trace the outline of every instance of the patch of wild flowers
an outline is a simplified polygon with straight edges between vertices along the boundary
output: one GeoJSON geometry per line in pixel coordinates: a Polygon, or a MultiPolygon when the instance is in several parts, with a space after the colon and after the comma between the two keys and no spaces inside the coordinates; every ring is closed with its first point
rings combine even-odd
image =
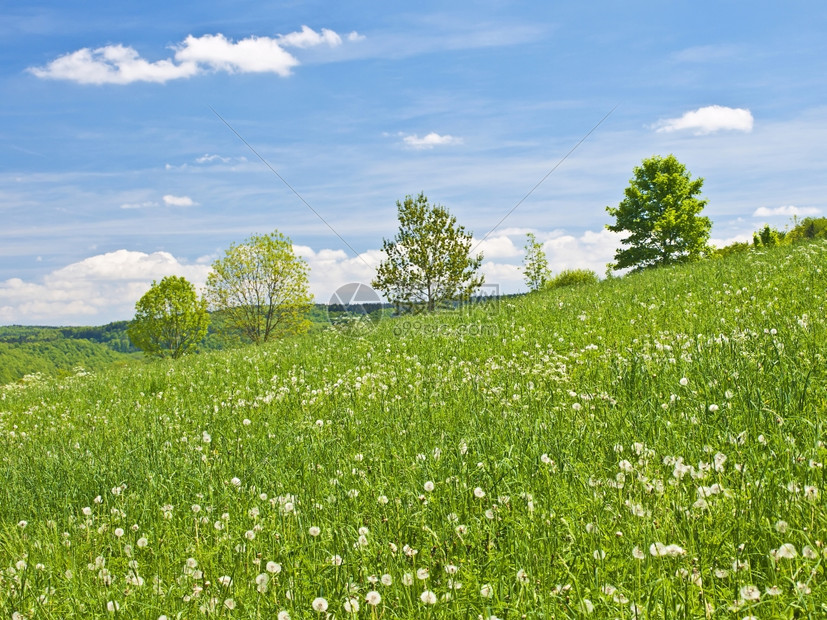
{"type": "Polygon", "coordinates": [[[271,345],[51,382],[32,382],[0,393],[0,609],[9,617],[437,618],[574,617],[818,617],[827,612],[824,411],[827,395],[825,321],[827,245],[816,243],[637,275],[582,289],[566,289],[431,318],[441,329],[395,334],[391,319],[360,340],[329,331],[271,345]]]}

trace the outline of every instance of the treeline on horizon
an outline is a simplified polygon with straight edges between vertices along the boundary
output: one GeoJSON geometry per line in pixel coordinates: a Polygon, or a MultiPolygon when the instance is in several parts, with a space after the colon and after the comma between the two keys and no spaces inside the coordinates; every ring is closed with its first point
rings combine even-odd
{"type": "MultiPolygon", "coordinates": [[[[127,331],[130,321],[122,320],[99,326],[24,326],[18,325],[0,326],[0,385],[18,381],[29,375],[42,375],[48,377],[62,377],[74,374],[80,370],[89,371],[103,370],[115,364],[138,363],[145,361],[143,353],[130,342],[127,331]]],[[[211,312],[211,322],[209,332],[198,348],[203,351],[220,350],[241,345],[242,341],[223,325],[221,312],[211,312]]],[[[328,317],[347,310],[344,306],[315,304],[310,311],[311,330],[321,329],[328,324],[328,317]]],[[[379,311],[389,308],[390,304],[371,304],[367,311],[379,311]]]]}
{"type": "MultiPolygon", "coordinates": [[[[19,381],[26,376],[39,374],[48,377],[61,377],[74,374],[80,370],[96,372],[117,364],[143,363],[145,357],[130,341],[127,332],[130,321],[117,321],[99,326],[0,326],[0,385],[19,381]]],[[[737,242],[716,250],[709,256],[712,260],[758,248],[792,244],[807,240],[827,238],[827,217],[808,217],[793,221],[793,227],[787,230],[778,230],[767,225],[755,232],[752,242],[737,242]]],[[[220,312],[212,312],[209,332],[198,348],[202,351],[218,350],[239,346],[243,342],[224,327],[220,312]]],[[[310,312],[311,331],[324,328],[338,312],[352,312],[353,308],[334,305],[314,304],[310,312]]],[[[386,310],[391,304],[376,304],[376,311],[386,310]]]]}

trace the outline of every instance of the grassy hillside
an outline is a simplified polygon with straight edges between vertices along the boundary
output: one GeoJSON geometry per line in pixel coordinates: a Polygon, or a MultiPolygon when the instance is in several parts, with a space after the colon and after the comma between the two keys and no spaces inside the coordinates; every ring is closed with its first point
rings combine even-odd
{"type": "Polygon", "coordinates": [[[110,608],[125,617],[319,618],[323,617],[442,618],[745,618],[823,617],[827,614],[825,462],[827,243],[816,242],[570,288],[428,317],[386,320],[360,340],[329,330],[255,349],[247,348],[2,390],[0,405],[0,610],[32,617],[111,617],[110,608]]]}

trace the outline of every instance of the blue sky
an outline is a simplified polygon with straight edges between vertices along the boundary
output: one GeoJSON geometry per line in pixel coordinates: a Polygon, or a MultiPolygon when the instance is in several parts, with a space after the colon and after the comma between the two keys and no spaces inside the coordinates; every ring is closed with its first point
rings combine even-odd
{"type": "Polygon", "coordinates": [[[602,274],[617,245],[605,207],[618,204],[635,167],[645,156],[674,154],[703,184],[716,243],[746,238],[765,222],[783,228],[793,216],[827,214],[827,5],[821,2],[764,3],[739,1],[542,3],[530,2],[423,2],[412,5],[382,2],[256,2],[41,3],[0,3],[0,324],[100,324],[133,316],[135,302],[153,280],[174,273],[202,284],[211,263],[233,242],[279,229],[311,264],[311,287],[317,301],[326,302],[340,284],[370,281],[382,241],[396,233],[396,201],[420,192],[446,206],[479,240],[611,110],[615,111],[481,244],[487,281],[507,292],[525,290],[519,270],[526,231],[542,239],[553,269],[588,267],[602,274]],[[336,230],[337,236],[213,113],[214,109],[336,230]]]}

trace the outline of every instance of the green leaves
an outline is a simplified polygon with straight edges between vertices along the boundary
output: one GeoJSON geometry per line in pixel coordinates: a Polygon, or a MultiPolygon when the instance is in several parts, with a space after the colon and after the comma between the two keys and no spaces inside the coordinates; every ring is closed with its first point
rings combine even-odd
{"type": "Polygon", "coordinates": [[[160,283],[153,282],[152,286],[136,304],[136,315],[128,329],[128,335],[133,344],[149,356],[178,358],[187,353],[193,351],[206,334],[209,322],[205,301],[198,299],[193,285],[183,277],[169,276],[162,279],[160,283]]]}
{"type": "Polygon", "coordinates": [[[472,234],[456,224],[456,218],[443,206],[430,204],[423,192],[415,198],[407,196],[404,203],[397,201],[400,228],[394,240],[383,240],[383,248],[386,258],[378,268],[372,286],[381,291],[401,309],[432,311],[448,302],[466,300],[483,284],[484,276],[475,274],[482,262],[482,254],[470,257],[472,234]]]}
{"type": "Polygon", "coordinates": [[[523,262],[523,273],[525,278],[526,284],[530,291],[536,291],[541,290],[545,287],[551,276],[546,255],[542,248],[542,244],[537,241],[534,233],[527,233],[527,238],[525,247],[526,255],[523,262]]]}
{"type": "Polygon", "coordinates": [[[644,160],[641,166],[635,168],[634,175],[625,191],[625,198],[616,208],[606,207],[607,212],[616,219],[615,225],[606,225],[609,231],[630,233],[621,241],[627,247],[617,250],[612,268],[618,270],[631,267],[638,270],[653,266],[690,262],[699,259],[706,253],[711,225],[709,218],[698,216],[708,202],[697,197],[703,185],[703,178],[693,180],[685,167],[672,154],[665,158],[654,156],[644,160]]]}
{"type": "Polygon", "coordinates": [[[261,344],[275,338],[306,332],[310,324],[306,317],[312,298],[308,289],[308,266],[304,260],[294,254],[290,239],[275,231],[268,235],[253,235],[240,245],[232,244],[227,250],[224,257],[215,261],[207,281],[207,298],[214,309],[222,311],[228,326],[239,331],[242,335],[254,344],[261,344]]]}

